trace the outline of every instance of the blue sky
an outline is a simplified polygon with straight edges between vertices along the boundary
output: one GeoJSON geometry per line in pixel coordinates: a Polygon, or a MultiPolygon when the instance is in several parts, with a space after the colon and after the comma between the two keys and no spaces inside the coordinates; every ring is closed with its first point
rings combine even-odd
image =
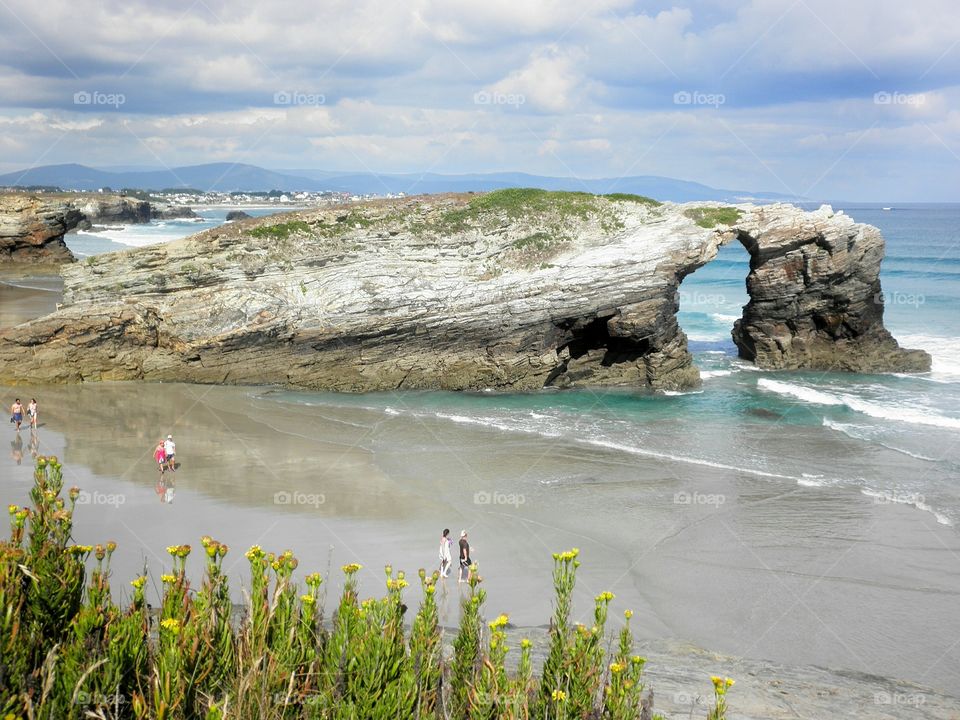
{"type": "Polygon", "coordinates": [[[316,5],[266,0],[174,0],[162,3],[125,0],[0,0],[0,171],[71,161],[97,166],[171,166],[235,160],[275,168],[447,173],[513,171],[568,176],[666,175],[728,188],[775,191],[820,199],[960,202],[960,6],[953,0],[803,0],[659,2],[540,0],[439,0],[322,2],[316,5]]]}

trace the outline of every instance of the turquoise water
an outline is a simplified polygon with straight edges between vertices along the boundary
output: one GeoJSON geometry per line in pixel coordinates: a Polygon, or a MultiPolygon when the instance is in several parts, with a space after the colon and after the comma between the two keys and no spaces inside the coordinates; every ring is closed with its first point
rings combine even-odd
{"type": "MultiPolygon", "coordinates": [[[[332,406],[361,406],[391,414],[492,428],[514,436],[537,435],[577,446],[609,448],[643,458],[665,459],[691,469],[715,468],[807,487],[849,487],[881,503],[897,503],[915,507],[945,526],[960,524],[960,452],[956,447],[960,431],[960,206],[915,206],[885,211],[877,207],[838,207],[859,221],[879,226],[887,240],[887,254],[882,271],[886,324],[904,346],[925,348],[934,357],[933,372],[922,376],[760,371],[738,358],[729,333],[747,299],[744,280],[748,272],[748,253],[738,244],[724,247],[716,259],[682,282],[680,319],[704,381],[701,391],[681,394],[646,394],[590,391],[548,392],[532,395],[413,393],[353,397],[310,393],[286,394],[291,401],[332,406]],[[798,442],[781,446],[796,434],[798,442]]],[[[543,476],[538,481],[547,485],[555,479],[543,476]]]]}
{"type": "MultiPolygon", "coordinates": [[[[256,388],[226,388],[130,383],[42,388],[42,406],[49,408],[42,447],[65,457],[72,484],[125,498],[125,505],[83,512],[77,528],[79,541],[116,537],[127,553],[114,561],[117,578],[136,574],[151,551],[210,532],[234,546],[262,540],[267,547],[296,549],[307,569],[354,560],[375,568],[382,557],[410,570],[435,560],[435,533],[442,527],[469,528],[484,573],[491,612],[508,611],[519,626],[537,626],[549,613],[548,552],[572,546],[583,548],[580,608],[589,614],[594,594],[606,588],[616,592],[619,606],[635,608],[637,630],[645,637],[677,637],[716,651],[788,664],[810,664],[904,677],[956,693],[958,676],[960,517],[960,361],[960,277],[960,206],[895,208],[843,207],[854,219],[880,226],[889,244],[883,270],[887,325],[905,346],[924,348],[934,356],[934,372],[921,376],[763,372],[738,359],[729,333],[746,297],[747,254],[736,244],[682,283],[680,318],[704,380],[700,391],[678,394],[552,390],[529,394],[409,392],[351,395],[256,388]],[[177,476],[176,502],[156,501],[149,442],[172,422],[184,466],[177,476]],[[318,507],[277,503],[276,496],[293,490],[326,498],[318,507]]],[[[0,500],[21,503],[30,468],[6,464],[16,482],[0,485],[0,500]]],[[[132,229],[166,240],[197,227],[158,226],[132,229]]],[[[91,253],[112,249],[110,237],[78,236],[91,253]]],[[[453,594],[445,624],[457,624],[453,594]]]]}
{"type": "MultiPolygon", "coordinates": [[[[882,273],[887,325],[903,346],[924,348],[934,357],[933,372],[922,376],[864,375],[760,371],[738,358],[729,333],[747,299],[744,281],[748,272],[748,253],[736,243],[722,249],[717,258],[682,282],[680,319],[704,381],[701,391],[683,394],[577,391],[516,395],[476,393],[413,393],[355,396],[315,393],[284,393],[283,399],[308,405],[363,407],[384,413],[499,430],[511,436],[555,438],[575,446],[612,449],[638,457],[677,462],[682,467],[731,471],[805,487],[850,487],[881,502],[909,504],[945,525],[960,525],[960,454],[955,447],[960,433],[960,206],[902,206],[889,211],[867,206],[836,206],[858,221],[879,226],[888,242],[882,273]],[[780,447],[781,441],[802,432],[802,445],[780,447]]],[[[117,238],[134,245],[161,241],[222,223],[225,210],[203,211],[203,222],[170,221],[105,233],[71,236],[70,246],[80,255],[120,248],[117,238]]],[[[557,479],[543,476],[535,481],[548,486],[557,479]]]]}

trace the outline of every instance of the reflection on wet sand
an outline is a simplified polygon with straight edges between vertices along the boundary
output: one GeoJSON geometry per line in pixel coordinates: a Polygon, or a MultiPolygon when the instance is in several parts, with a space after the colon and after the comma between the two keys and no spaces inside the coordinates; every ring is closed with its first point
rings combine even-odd
{"type": "Polygon", "coordinates": [[[153,454],[158,437],[174,434],[177,444],[177,484],[229,502],[256,507],[273,506],[282,511],[319,513],[324,516],[389,517],[412,507],[415,500],[375,467],[370,452],[363,448],[364,433],[343,425],[292,407],[277,412],[275,404],[256,400],[265,389],[167,384],[102,383],[87,385],[20,390],[42,397],[46,423],[64,434],[66,467],[85,466],[98,476],[115,477],[140,484],[155,482],[157,472],[153,454]]]}

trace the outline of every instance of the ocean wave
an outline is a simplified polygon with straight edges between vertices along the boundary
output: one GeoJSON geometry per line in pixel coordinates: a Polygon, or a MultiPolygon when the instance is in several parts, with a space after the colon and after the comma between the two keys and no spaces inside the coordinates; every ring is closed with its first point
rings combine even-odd
{"type": "Polygon", "coordinates": [[[500,430],[505,432],[529,434],[547,438],[557,438],[564,437],[578,444],[618,451],[634,455],[663,459],[675,462],[738,472],[761,477],[795,481],[800,481],[800,477],[771,472],[759,469],[727,464],[695,457],[667,453],[601,438],[575,437],[565,432],[544,427],[532,427],[528,422],[521,425],[513,425],[503,420],[477,416],[468,416],[454,413],[402,411],[389,407],[382,410],[389,415],[407,415],[423,419],[439,419],[461,424],[465,424],[500,430]]]}
{"type": "Polygon", "coordinates": [[[46,287],[14,281],[6,280],[4,281],[0,281],[1,284],[21,289],[58,293],[62,293],[62,289],[58,287],[46,287]]]}
{"type": "Polygon", "coordinates": [[[907,409],[902,405],[890,406],[862,399],[846,393],[835,394],[807,387],[761,377],[758,381],[759,388],[781,395],[790,396],[808,403],[831,406],[844,406],[849,409],[878,419],[951,429],[960,429],[960,419],[921,411],[907,409]]]}
{"type": "Polygon", "coordinates": [[[707,379],[717,377],[729,376],[729,375],[733,374],[734,370],[701,370],[700,375],[702,379],[707,379]]]}
{"type": "Polygon", "coordinates": [[[708,316],[715,322],[731,325],[742,317],[740,315],[736,315],[720,313],[712,313],[708,316]]]}
{"type": "Polygon", "coordinates": [[[853,439],[860,440],[866,442],[875,443],[890,450],[919,460],[931,462],[938,462],[937,459],[933,458],[885,443],[876,437],[875,429],[860,425],[836,422],[824,417],[822,423],[823,426],[841,433],[853,439]]]}
{"type": "MultiPolygon", "coordinates": [[[[931,376],[925,376],[934,381],[947,382],[960,381],[960,338],[954,337],[935,336],[920,334],[897,334],[898,340],[902,346],[923,349],[931,355],[932,361],[932,367],[931,376]]],[[[926,377],[924,376],[910,376],[914,377],[926,377]]]]}
{"type": "Polygon", "coordinates": [[[941,511],[928,504],[923,494],[895,491],[881,491],[866,487],[861,487],[861,494],[873,498],[877,504],[899,504],[909,506],[933,515],[938,523],[947,526],[954,526],[953,521],[941,511]]]}

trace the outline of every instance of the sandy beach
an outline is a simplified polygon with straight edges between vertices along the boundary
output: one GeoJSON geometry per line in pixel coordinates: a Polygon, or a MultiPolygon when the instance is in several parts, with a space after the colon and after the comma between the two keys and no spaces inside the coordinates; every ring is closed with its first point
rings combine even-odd
{"type": "MultiPolygon", "coordinates": [[[[37,397],[42,411],[35,451],[61,457],[68,482],[85,490],[74,521],[77,542],[118,541],[113,569],[118,589],[146,565],[155,583],[168,564],[164,547],[211,535],[234,548],[227,564],[237,589],[246,571],[242,552],[253,543],[275,551],[292,548],[300,560],[300,572],[331,572],[330,594],[338,590],[340,564],[359,561],[364,592],[380,593],[385,563],[411,571],[435,567],[440,530],[467,528],[488,594],[488,614],[508,612],[515,627],[543,627],[551,613],[550,553],[575,546],[582,549],[576,611],[586,623],[595,593],[610,589],[617,609],[633,608],[637,633],[649,642],[687,642],[722,653],[790,666],[811,665],[906,679],[951,694],[956,684],[960,620],[955,611],[960,590],[960,544],[955,530],[912,507],[876,501],[849,487],[806,487],[753,473],[682,463],[538,435],[515,433],[420,412],[425,398],[410,393],[346,397],[268,388],[129,383],[95,383],[77,386],[7,388],[3,396],[37,397]],[[157,441],[170,432],[177,442],[179,469],[173,477],[173,496],[159,484],[151,453],[157,441]]],[[[9,427],[0,468],[0,503],[24,503],[31,482],[30,431],[22,429],[20,449],[9,427]]],[[[44,306],[50,292],[5,289],[3,318],[24,317],[44,306]]],[[[819,446],[819,456],[853,464],[879,461],[854,455],[840,435],[832,447],[819,446]]],[[[440,601],[444,625],[456,625],[458,586],[451,577],[440,601]]],[[[771,456],[796,452],[805,439],[796,435],[766,439],[771,456]]],[[[190,567],[199,576],[202,561],[194,555],[190,567]]]]}

